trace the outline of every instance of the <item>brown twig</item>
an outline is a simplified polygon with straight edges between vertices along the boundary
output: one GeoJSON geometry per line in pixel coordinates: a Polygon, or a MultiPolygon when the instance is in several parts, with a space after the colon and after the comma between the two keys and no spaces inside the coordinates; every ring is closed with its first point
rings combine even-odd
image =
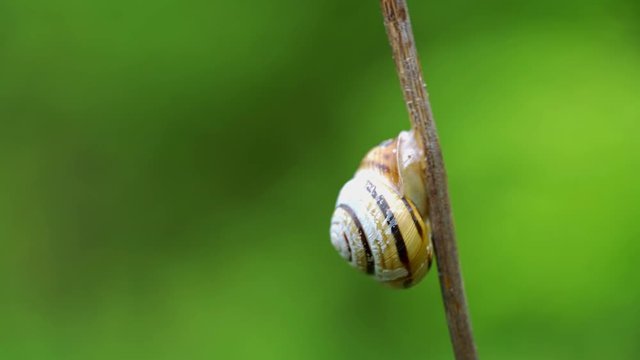
{"type": "Polygon", "coordinates": [[[427,191],[429,198],[429,215],[432,227],[434,245],[442,295],[452,343],[456,359],[478,359],[477,353],[473,338],[470,320],[459,263],[453,220],[452,219],[446,174],[437,132],[428,97],[416,48],[408,10],[405,0],[381,0],[382,10],[386,29],[413,129],[421,138],[426,157],[427,191]]]}

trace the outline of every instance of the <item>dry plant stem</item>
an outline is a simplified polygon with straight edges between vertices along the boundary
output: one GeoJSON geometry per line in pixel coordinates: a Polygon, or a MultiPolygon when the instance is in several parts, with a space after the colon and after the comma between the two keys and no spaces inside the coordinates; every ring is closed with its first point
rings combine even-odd
{"type": "Polygon", "coordinates": [[[438,137],[419,61],[409,17],[408,9],[405,0],[381,0],[385,26],[392,49],[405,100],[413,128],[421,138],[426,157],[427,192],[429,197],[429,215],[431,222],[440,283],[451,339],[456,359],[478,359],[477,353],[473,338],[470,320],[459,263],[457,248],[448,192],[447,178],[438,137]]]}

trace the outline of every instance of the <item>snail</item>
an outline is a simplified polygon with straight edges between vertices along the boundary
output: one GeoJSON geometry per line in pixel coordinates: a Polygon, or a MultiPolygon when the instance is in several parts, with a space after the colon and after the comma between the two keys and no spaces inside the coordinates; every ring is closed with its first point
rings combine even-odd
{"type": "Polygon", "coordinates": [[[341,189],[331,221],[330,233],[333,246],[350,265],[372,276],[378,281],[395,288],[408,288],[419,282],[428,271],[432,263],[433,253],[430,223],[428,218],[424,153],[420,144],[412,131],[403,131],[396,138],[385,141],[368,152],[355,174],[341,189]]]}

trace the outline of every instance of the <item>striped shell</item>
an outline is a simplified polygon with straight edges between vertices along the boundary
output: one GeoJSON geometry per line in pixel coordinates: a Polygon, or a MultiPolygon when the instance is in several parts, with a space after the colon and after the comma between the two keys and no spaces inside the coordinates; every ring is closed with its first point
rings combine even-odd
{"type": "Polygon", "coordinates": [[[330,231],[332,244],[344,259],[352,265],[382,282],[396,288],[408,288],[420,281],[428,271],[431,265],[433,254],[430,225],[427,216],[427,197],[425,192],[424,165],[423,153],[412,132],[401,132],[397,138],[384,142],[370,151],[365,157],[353,178],[344,185],[340,192],[332,218],[330,231]]]}

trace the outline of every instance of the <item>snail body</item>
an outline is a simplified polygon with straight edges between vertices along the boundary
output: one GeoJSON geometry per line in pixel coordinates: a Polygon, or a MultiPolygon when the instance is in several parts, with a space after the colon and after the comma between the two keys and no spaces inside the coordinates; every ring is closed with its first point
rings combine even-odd
{"type": "Polygon", "coordinates": [[[425,190],[425,166],[423,152],[412,132],[401,132],[397,138],[385,141],[370,151],[362,161],[353,178],[348,181],[340,191],[332,218],[330,231],[332,244],[344,259],[351,265],[372,276],[378,281],[396,288],[408,288],[420,281],[428,271],[431,265],[433,254],[430,226],[427,215],[427,196],[425,190]]]}

